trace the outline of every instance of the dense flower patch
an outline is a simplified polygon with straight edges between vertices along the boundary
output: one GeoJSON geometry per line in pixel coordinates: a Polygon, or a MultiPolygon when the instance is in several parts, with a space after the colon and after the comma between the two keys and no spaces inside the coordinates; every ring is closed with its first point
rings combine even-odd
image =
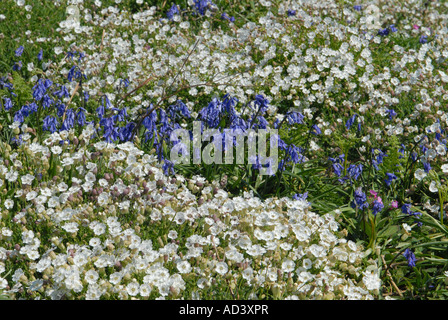
{"type": "MultiPolygon", "coordinates": [[[[0,83],[0,291],[10,298],[53,299],[201,298],[328,299],[444,298],[447,293],[446,217],[448,160],[447,155],[447,59],[446,26],[447,4],[436,2],[420,3],[255,1],[232,6],[220,1],[181,1],[177,2],[63,0],[47,6],[62,14],[50,35],[35,37],[30,29],[2,48],[0,83]],[[257,130],[276,129],[268,147],[278,146],[278,162],[268,155],[216,165],[205,163],[180,163],[170,158],[170,151],[181,141],[171,133],[184,128],[193,142],[194,125],[201,122],[200,131],[214,130],[213,145],[225,154],[239,147],[238,139],[225,140],[230,129],[242,135],[257,130]],[[267,167],[269,175],[259,175],[267,167]]],[[[31,22],[44,5],[10,0],[10,9],[0,16],[0,32],[12,32],[6,27],[18,15],[31,22]]],[[[206,149],[202,146],[186,152],[193,157],[206,149]]]]}

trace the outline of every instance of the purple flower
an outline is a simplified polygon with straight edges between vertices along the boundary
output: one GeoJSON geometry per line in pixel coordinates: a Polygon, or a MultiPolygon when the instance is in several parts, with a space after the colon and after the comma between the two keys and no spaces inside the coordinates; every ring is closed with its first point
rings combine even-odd
{"type": "Polygon", "coordinates": [[[289,9],[287,12],[287,14],[290,18],[290,16],[295,16],[296,14],[296,10],[289,9]]]}
{"type": "Polygon", "coordinates": [[[396,175],[395,175],[392,173],[386,173],[386,177],[385,181],[387,186],[390,186],[393,180],[397,179],[396,175]]]}
{"type": "Polygon", "coordinates": [[[43,50],[41,49],[37,57],[39,62],[40,61],[43,59],[43,50]]]}
{"type": "Polygon", "coordinates": [[[410,250],[408,249],[407,248],[403,254],[403,255],[408,261],[408,266],[410,267],[414,267],[416,266],[415,263],[417,261],[415,256],[413,252],[410,250]]]}
{"type": "Polygon", "coordinates": [[[361,210],[363,210],[368,207],[367,199],[366,194],[361,190],[363,189],[359,188],[355,190],[354,195],[354,201],[352,201],[351,206],[353,208],[358,208],[361,210]]]}
{"type": "Polygon", "coordinates": [[[375,215],[379,212],[384,208],[384,205],[381,198],[379,197],[377,197],[376,200],[373,201],[373,206],[372,213],[375,215]]]}
{"type": "Polygon", "coordinates": [[[428,42],[427,37],[426,35],[422,35],[419,40],[420,43],[423,44],[427,43],[428,42]]]}
{"type": "Polygon", "coordinates": [[[177,5],[174,4],[168,11],[167,14],[168,19],[171,20],[173,19],[174,15],[179,14],[180,14],[179,10],[177,5]]]}
{"type": "Polygon", "coordinates": [[[383,29],[378,31],[378,35],[383,36],[387,36],[389,33],[389,29],[387,28],[383,29]]]}
{"type": "Polygon", "coordinates": [[[57,130],[58,122],[55,116],[47,116],[43,121],[43,130],[45,131],[49,131],[52,133],[56,132],[57,130]]]}
{"type": "Polygon", "coordinates": [[[354,10],[359,11],[363,10],[362,9],[362,6],[360,5],[355,5],[353,6],[354,10]]]}
{"type": "Polygon", "coordinates": [[[15,50],[15,55],[18,57],[20,57],[22,54],[24,50],[24,48],[25,47],[21,46],[19,48],[15,50]]]}
{"type": "Polygon", "coordinates": [[[10,98],[4,98],[4,107],[6,111],[9,111],[13,106],[12,102],[10,98]]]}

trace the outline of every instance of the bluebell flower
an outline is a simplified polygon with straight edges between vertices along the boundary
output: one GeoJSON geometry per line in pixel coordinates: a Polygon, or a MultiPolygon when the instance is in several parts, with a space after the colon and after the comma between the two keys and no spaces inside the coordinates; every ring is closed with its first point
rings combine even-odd
{"type": "Polygon", "coordinates": [[[33,103],[30,103],[28,107],[30,111],[30,113],[34,113],[37,112],[38,108],[38,106],[35,102],[31,102],[33,103]]]}
{"type": "Polygon", "coordinates": [[[12,69],[15,71],[17,71],[21,70],[22,66],[22,61],[20,61],[14,64],[12,69]]]}
{"type": "Polygon", "coordinates": [[[19,48],[15,50],[15,56],[20,57],[22,54],[24,50],[24,48],[25,47],[21,46],[19,48]]]}
{"type": "Polygon", "coordinates": [[[378,35],[383,36],[387,36],[389,33],[389,29],[387,28],[383,28],[385,29],[382,29],[378,31],[378,35]]]}
{"type": "Polygon", "coordinates": [[[65,120],[64,120],[62,125],[61,130],[68,130],[74,127],[75,121],[75,113],[72,108],[70,108],[66,110],[65,115],[65,120]]]}
{"type": "Polygon", "coordinates": [[[224,12],[221,16],[221,19],[231,21],[229,22],[234,22],[235,20],[236,19],[232,16],[231,18],[227,13],[224,12]]]}
{"type": "Polygon", "coordinates": [[[426,35],[422,35],[419,39],[419,42],[422,44],[424,44],[428,42],[427,37],[426,35]]]}
{"type": "Polygon", "coordinates": [[[202,15],[204,15],[207,9],[211,8],[214,5],[211,0],[194,0],[194,4],[197,11],[202,15]]]}
{"type": "Polygon", "coordinates": [[[131,140],[132,136],[133,129],[135,128],[135,123],[131,122],[124,127],[121,127],[119,130],[119,139],[124,142],[129,141],[131,140]]]}
{"type": "Polygon", "coordinates": [[[69,93],[67,88],[63,85],[61,85],[58,90],[53,93],[53,95],[54,95],[61,99],[64,97],[69,97],[69,93]]]}
{"type": "Polygon", "coordinates": [[[320,128],[315,124],[314,124],[311,129],[311,133],[315,135],[320,135],[322,133],[320,128]]]}
{"type": "Polygon", "coordinates": [[[86,118],[85,114],[86,110],[84,108],[80,107],[77,112],[76,115],[78,125],[83,126],[86,124],[86,118]]]}
{"type": "Polygon", "coordinates": [[[298,112],[291,112],[287,114],[287,119],[289,124],[303,124],[304,117],[302,113],[298,112]]]}
{"type": "Polygon", "coordinates": [[[393,109],[389,109],[385,111],[387,112],[386,113],[390,114],[389,115],[389,119],[392,120],[392,118],[396,116],[397,114],[393,109]]]}
{"type": "Polygon", "coordinates": [[[9,111],[13,106],[11,99],[6,97],[5,99],[4,97],[4,107],[6,111],[9,111]]]}
{"type": "Polygon", "coordinates": [[[346,125],[345,125],[347,130],[349,130],[354,123],[355,120],[357,116],[357,114],[354,114],[352,117],[347,120],[346,125]]]}
{"type": "Polygon", "coordinates": [[[411,267],[415,267],[416,265],[416,261],[417,261],[414,253],[408,248],[408,250],[407,248],[403,254],[403,255],[408,261],[408,266],[411,267]]]}
{"type": "Polygon", "coordinates": [[[41,61],[43,58],[43,51],[41,48],[40,51],[38,55],[37,54],[38,61],[41,61]]]}
{"type": "Polygon", "coordinates": [[[45,131],[49,131],[52,133],[56,132],[57,131],[57,127],[59,124],[55,116],[47,116],[43,121],[43,130],[45,131]]]}
{"type": "Polygon", "coordinates": [[[33,88],[33,97],[35,101],[40,101],[44,96],[46,92],[46,88],[42,79],[40,79],[33,88]]]}
{"type": "Polygon", "coordinates": [[[394,24],[390,25],[389,28],[390,28],[392,32],[397,32],[398,30],[395,26],[394,24]]]}
{"type": "Polygon", "coordinates": [[[100,120],[101,121],[103,119],[105,112],[104,106],[102,105],[100,105],[96,110],[97,113],[100,120]]]}
{"type": "Polygon", "coordinates": [[[43,97],[42,101],[42,106],[45,108],[49,108],[53,105],[54,101],[48,94],[45,94],[43,97]]]}
{"type": "Polygon", "coordinates": [[[362,190],[361,188],[357,188],[354,193],[354,199],[351,204],[351,207],[354,208],[358,208],[361,210],[363,210],[368,207],[367,199],[366,195],[362,190]]]}
{"type": "Polygon", "coordinates": [[[164,159],[164,164],[162,166],[163,172],[166,176],[173,175],[175,174],[174,167],[174,163],[167,159],[164,159]]]}
{"type": "Polygon", "coordinates": [[[355,5],[353,6],[354,10],[359,11],[363,10],[362,9],[362,6],[360,5],[355,5]]]}
{"type": "Polygon", "coordinates": [[[288,9],[287,14],[290,18],[290,16],[295,16],[297,12],[295,11],[297,10],[288,9]]]}
{"type": "Polygon", "coordinates": [[[103,128],[104,129],[103,138],[105,138],[106,142],[111,143],[112,141],[116,141],[118,138],[118,129],[119,128],[115,127],[113,116],[108,118],[103,118],[100,120],[100,124],[103,128]]]}
{"type": "Polygon", "coordinates": [[[363,167],[363,165],[362,164],[356,165],[358,166],[351,164],[347,170],[347,172],[349,177],[355,180],[357,180],[362,173],[363,167]]]}
{"type": "Polygon", "coordinates": [[[423,163],[424,167],[424,171],[427,173],[432,169],[430,164],[429,162],[425,162],[423,163]]]}
{"type": "Polygon", "coordinates": [[[387,186],[390,186],[393,180],[397,179],[396,175],[392,173],[386,173],[386,177],[385,181],[387,186]]]}
{"type": "Polygon", "coordinates": [[[175,3],[168,11],[166,14],[169,20],[172,20],[176,14],[180,14],[178,7],[175,3]]]}
{"type": "Polygon", "coordinates": [[[402,213],[410,215],[414,214],[413,213],[411,210],[411,204],[403,204],[401,209],[402,213]]]}
{"type": "Polygon", "coordinates": [[[373,201],[373,203],[372,214],[376,215],[379,212],[384,208],[384,204],[382,202],[381,198],[378,197],[378,198],[373,201]]]}

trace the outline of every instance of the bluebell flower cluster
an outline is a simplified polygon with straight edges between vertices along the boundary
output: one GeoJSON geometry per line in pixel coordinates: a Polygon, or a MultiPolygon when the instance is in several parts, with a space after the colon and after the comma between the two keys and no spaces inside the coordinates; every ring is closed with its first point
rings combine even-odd
{"type": "Polygon", "coordinates": [[[354,199],[351,203],[351,206],[353,209],[358,208],[359,210],[363,210],[367,208],[368,208],[369,204],[368,204],[366,195],[362,190],[361,188],[357,188],[354,193],[354,199]]]}

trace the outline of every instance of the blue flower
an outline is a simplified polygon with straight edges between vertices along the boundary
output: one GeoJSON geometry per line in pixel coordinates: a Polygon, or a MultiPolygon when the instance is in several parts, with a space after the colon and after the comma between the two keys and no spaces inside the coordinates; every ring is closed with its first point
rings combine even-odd
{"type": "Polygon", "coordinates": [[[295,16],[296,14],[296,10],[289,9],[287,12],[287,14],[290,18],[290,16],[295,16]]]}
{"type": "Polygon", "coordinates": [[[201,15],[205,15],[206,10],[210,8],[214,5],[211,0],[194,0],[194,4],[196,9],[201,15]]]}
{"type": "Polygon", "coordinates": [[[68,130],[74,127],[75,121],[75,113],[72,108],[70,108],[66,110],[65,115],[65,119],[63,122],[61,130],[68,130]]]}
{"type": "Polygon", "coordinates": [[[315,124],[312,126],[311,133],[315,135],[320,135],[322,133],[320,128],[315,124]]]}
{"type": "Polygon", "coordinates": [[[380,199],[376,199],[375,201],[374,199],[372,213],[375,215],[379,212],[384,208],[384,205],[380,199]]]}
{"type": "Polygon", "coordinates": [[[45,131],[49,131],[52,133],[56,132],[57,131],[57,127],[59,124],[55,116],[47,116],[43,121],[43,130],[45,131]]]}
{"type": "Polygon", "coordinates": [[[234,22],[235,20],[235,18],[233,16],[231,17],[230,18],[228,14],[224,12],[221,16],[221,19],[231,21],[229,22],[234,22]]]}
{"type": "Polygon", "coordinates": [[[368,207],[367,199],[366,195],[362,190],[361,188],[357,188],[354,193],[354,199],[351,204],[351,207],[354,208],[358,208],[361,210],[363,210],[368,207]]]}
{"type": "Polygon", "coordinates": [[[5,99],[4,97],[4,107],[6,111],[9,111],[13,106],[11,99],[6,97],[5,99]]]}
{"type": "Polygon", "coordinates": [[[162,165],[163,173],[167,176],[171,175],[170,174],[174,175],[175,174],[174,167],[174,163],[167,159],[164,159],[164,164],[162,165]]]}
{"type": "Polygon", "coordinates": [[[83,108],[81,107],[77,110],[79,110],[76,115],[77,119],[77,121],[78,125],[83,126],[86,124],[86,118],[85,114],[86,110],[83,108]]]}
{"type": "Polygon", "coordinates": [[[37,57],[39,62],[40,61],[43,59],[43,50],[41,49],[37,57]]]}
{"type": "Polygon", "coordinates": [[[363,10],[362,9],[362,6],[360,5],[355,5],[353,6],[354,10],[359,11],[363,10]]]}
{"type": "Polygon", "coordinates": [[[427,173],[430,173],[428,172],[432,169],[430,164],[429,162],[425,162],[423,163],[424,167],[424,171],[427,173]]]}
{"type": "Polygon", "coordinates": [[[19,48],[15,50],[15,56],[20,57],[22,54],[24,50],[24,48],[25,47],[21,46],[19,48]]]}
{"type": "Polygon", "coordinates": [[[168,11],[167,13],[166,13],[169,20],[172,20],[174,16],[174,15],[179,14],[180,14],[178,7],[175,3],[168,11]]]}
{"type": "Polygon", "coordinates": [[[390,186],[393,180],[397,179],[396,175],[395,175],[392,173],[386,173],[386,177],[385,181],[387,186],[390,186]]]}
{"type": "Polygon", "coordinates": [[[354,114],[352,117],[347,120],[346,125],[345,125],[347,130],[349,130],[354,123],[355,120],[357,116],[357,114],[354,114]]]}
{"type": "Polygon", "coordinates": [[[419,40],[420,43],[423,44],[427,43],[428,42],[427,37],[426,35],[422,35],[419,40]]]}
{"type": "Polygon", "coordinates": [[[303,124],[304,116],[299,112],[291,112],[287,114],[287,119],[290,125],[291,124],[303,124]]]}
{"type": "Polygon", "coordinates": [[[389,29],[387,28],[383,29],[378,31],[378,35],[383,36],[387,36],[389,33],[389,29]]]}
{"type": "Polygon", "coordinates": [[[397,32],[398,30],[395,26],[394,24],[390,25],[389,28],[390,28],[392,32],[397,32]]]}
{"type": "Polygon", "coordinates": [[[389,115],[389,119],[392,120],[392,118],[396,116],[397,114],[393,109],[389,109],[385,111],[387,112],[386,113],[390,114],[389,115]]]}
{"type": "Polygon", "coordinates": [[[408,261],[408,265],[409,267],[413,267],[417,266],[415,264],[417,260],[416,259],[415,255],[410,249],[406,249],[403,255],[408,261]]]}
{"type": "Polygon", "coordinates": [[[18,71],[21,70],[22,66],[22,61],[20,61],[18,62],[13,65],[13,69],[14,71],[18,71]]]}

